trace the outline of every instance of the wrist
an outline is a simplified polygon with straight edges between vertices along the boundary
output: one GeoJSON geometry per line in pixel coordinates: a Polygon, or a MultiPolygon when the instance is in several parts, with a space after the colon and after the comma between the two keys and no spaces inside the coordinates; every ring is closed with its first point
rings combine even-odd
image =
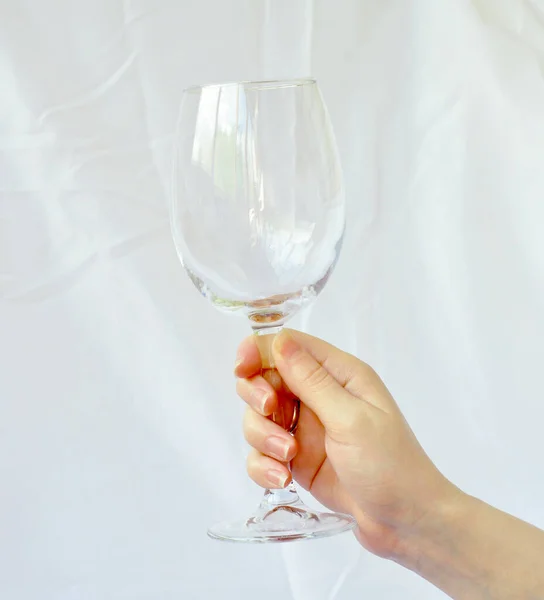
{"type": "Polygon", "coordinates": [[[419,520],[407,527],[401,529],[398,536],[399,542],[395,552],[391,558],[396,562],[409,569],[419,573],[424,567],[424,563],[432,563],[438,560],[447,550],[455,533],[466,519],[473,499],[450,482],[445,479],[443,491],[433,498],[428,508],[419,520]]]}

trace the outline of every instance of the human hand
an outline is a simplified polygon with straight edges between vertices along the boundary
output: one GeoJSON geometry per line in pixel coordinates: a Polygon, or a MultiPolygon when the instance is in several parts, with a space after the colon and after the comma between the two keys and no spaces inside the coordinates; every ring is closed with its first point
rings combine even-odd
{"type": "Polygon", "coordinates": [[[389,392],[377,374],[365,363],[317,338],[291,330],[283,330],[275,339],[272,349],[276,370],[262,372],[262,361],[254,337],[246,338],[239,347],[236,369],[238,395],[249,405],[244,422],[244,436],[253,449],[248,458],[248,473],[255,482],[264,487],[278,488],[287,485],[291,476],[286,463],[290,461],[294,478],[320,502],[332,510],[352,514],[358,522],[357,537],[366,548],[378,555],[393,558],[403,553],[416,528],[439,506],[452,500],[459,491],[436,468],[421,447],[389,392]],[[301,400],[299,424],[294,437],[269,418],[282,407],[289,413],[295,397],[301,400]]]}

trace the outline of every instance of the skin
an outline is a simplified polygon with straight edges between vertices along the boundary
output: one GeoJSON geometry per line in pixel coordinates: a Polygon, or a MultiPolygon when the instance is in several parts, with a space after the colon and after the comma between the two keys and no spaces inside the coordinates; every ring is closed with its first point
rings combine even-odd
{"type": "Polygon", "coordinates": [[[291,461],[292,476],[320,502],[331,509],[352,514],[357,521],[356,537],[364,547],[375,554],[393,560],[418,573],[456,600],[544,600],[544,532],[465,494],[441,474],[421,447],[384,383],[368,365],[319,339],[291,330],[284,330],[274,339],[273,354],[277,370],[262,371],[261,358],[253,337],[247,338],[239,347],[235,371],[238,394],[248,405],[244,421],[244,435],[252,447],[247,466],[250,477],[262,487],[283,488],[292,479],[286,463],[291,461]],[[272,415],[291,414],[294,398],[301,400],[300,424],[294,437],[287,433],[272,415]]]}

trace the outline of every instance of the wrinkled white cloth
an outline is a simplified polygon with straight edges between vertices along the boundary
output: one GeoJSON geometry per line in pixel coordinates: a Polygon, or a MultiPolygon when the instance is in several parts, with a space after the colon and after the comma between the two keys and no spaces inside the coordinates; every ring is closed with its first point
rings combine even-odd
{"type": "Polygon", "coordinates": [[[213,520],[244,515],[259,501],[260,491],[246,479],[240,421],[242,406],[235,396],[231,372],[235,347],[247,331],[246,324],[215,312],[196,292],[180,266],[170,236],[167,212],[173,130],[183,86],[212,81],[312,75],[318,77],[334,123],[346,176],[350,228],[337,271],[317,304],[293,323],[352,352],[375,366],[390,387],[423,445],[445,474],[468,492],[544,527],[542,366],[544,330],[544,0],[288,0],[191,2],[187,0],[19,0],[0,4],[0,597],[11,600],[187,600],[212,598],[322,600],[376,599],[431,600],[445,595],[411,573],[362,551],[350,534],[322,541],[271,547],[229,546],[207,540],[204,529],[213,520]]]}

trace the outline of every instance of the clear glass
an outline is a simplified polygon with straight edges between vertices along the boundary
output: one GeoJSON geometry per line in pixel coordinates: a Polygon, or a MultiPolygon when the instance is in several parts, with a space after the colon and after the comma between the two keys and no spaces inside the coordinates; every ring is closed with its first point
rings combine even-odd
{"type": "MultiPolygon", "coordinates": [[[[186,272],[200,292],[220,310],[245,316],[257,336],[276,334],[287,320],[319,294],[334,268],[341,247],[345,223],[343,178],[332,127],[319,87],[314,79],[244,82],[192,87],[184,91],[176,133],[171,221],[175,245],[186,272]]],[[[299,498],[293,483],[286,490],[267,490],[255,514],[243,520],[215,525],[207,531],[211,537],[223,540],[247,542],[275,542],[327,536],[352,529],[355,519],[346,515],[309,510],[299,498]]],[[[293,422],[283,425],[293,433],[296,428],[296,409],[293,422]]]]}

